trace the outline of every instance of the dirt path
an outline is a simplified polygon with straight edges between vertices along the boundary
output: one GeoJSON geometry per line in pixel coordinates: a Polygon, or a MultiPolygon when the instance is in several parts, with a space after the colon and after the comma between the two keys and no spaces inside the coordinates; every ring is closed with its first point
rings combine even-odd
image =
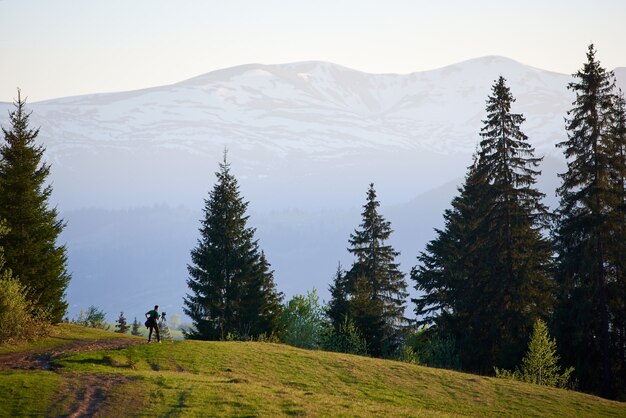
{"type": "MultiPolygon", "coordinates": [[[[69,410],[65,416],[72,417],[90,417],[96,415],[110,393],[112,388],[121,385],[130,379],[126,377],[107,374],[78,373],[80,374],[65,374],[64,384],[58,388],[57,401],[70,401],[69,410]]],[[[144,340],[136,339],[117,338],[109,340],[83,340],[44,349],[0,355],[0,370],[54,370],[52,363],[56,358],[75,353],[88,351],[121,349],[146,342],[144,340]]]]}
{"type": "Polygon", "coordinates": [[[11,369],[18,370],[52,370],[51,362],[56,359],[64,355],[87,351],[119,349],[135,345],[144,343],[145,341],[137,339],[117,338],[110,340],[82,340],[45,349],[6,354],[0,355],[0,370],[7,370],[11,369]]]}
{"type": "Polygon", "coordinates": [[[102,416],[101,408],[114,387],[124,384],[130,380],[128,377],[111,375],[85,374],[81,374],[78,376],[74,376],[70,385],[70,389],[65,391],[74,395],[70,408],[69,414],[67,416],[71,418],[82,417],[91,417],[97,415],[99,411],[102,416]]]}

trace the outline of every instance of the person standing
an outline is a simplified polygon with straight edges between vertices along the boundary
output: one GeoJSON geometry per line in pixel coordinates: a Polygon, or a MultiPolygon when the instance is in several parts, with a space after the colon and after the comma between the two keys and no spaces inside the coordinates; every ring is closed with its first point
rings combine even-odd
{"type": "Polygon", "coordinates": [[[149,329],[148,341],[150,344],[153,330],[155,331],[157,342],[161,343],[160,338],[158,323],[158,319],[160,318],[159,307],[158,305],[155,305],[153,310],[148,311],[145,315],[147,319],[145,324],[149,329]]]}

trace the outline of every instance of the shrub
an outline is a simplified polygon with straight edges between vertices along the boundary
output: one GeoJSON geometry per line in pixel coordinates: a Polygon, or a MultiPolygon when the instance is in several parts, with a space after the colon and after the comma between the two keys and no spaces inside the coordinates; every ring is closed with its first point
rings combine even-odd
{"type": "Polygon", "coordinates": [[[425,327],[418,330],[408,337],[407,343],[413,350],[413,352],[420,363],[428,366],[449,369],[453,369],[457,370],[461,368],[461,364],[454,336],[446,335],[436,328],[431,328],[425,327]]]}
{"type": "Polygon", "coordinates": [[[278,323],[281,341],[287,344],[301,348],[314,349],[320,348],[322,340],[322,334],[325,328],[325,322],[322,308],[319,303],[319,298],[315,289],[305,295],[295,295],[285,306],[279,318],[278,323]]]}
{"type": "Polygon", "coordinates": [[[257,342],[266,343],[280,343],[280,340],[276,334],[273,333],[269,334],[263,333],[258,336],[256,340],[257,342]]]}
{"type": "Polygon", "coordinates": [[[407,343],[403,343],[398,349],[394,357],[396,360],[414,364],[420,364],[420,360],[417,354],[411,345],[407,343]]]}
{"type": "Polygon", "coordinates": [[[338,329],[328,326],[327,330],[322,339],[322,348],[327,351],[339,352],[351,354],[367,355],[367,345],[365,339],[362,337],[353,321],[345,315],[344,318],[338,329]]]}
{"type": "Polygon", "coordinates": [[[81,309],[78,316],[77,320],[73,321],[75,324],[86,327],[109,330],[111,326],[105,323],[105,319],[106,315],[104,311],[93,305],[91,305],[86,312],[81,309]]]}
{"type": "Polygon", "coordinates": [[[0,344],[6,344],[18,342],[24,340],[32,340],[38,337],[47,335],[49,330],[49,324],[47,316],[45,312],[35,306],[26,296],[27,290],[17,279],[10,276],[10,272],[5,271],[0,281],[0,344]]]}
{"type": "Polygon", "coordinates": [[[461,366],[460,358],[456,346],[456,339],[452,336],[439,336],[437,335],[429,340],[423,349],[422,356],[424,363],[434,367],[459,370],[461,366]]]}

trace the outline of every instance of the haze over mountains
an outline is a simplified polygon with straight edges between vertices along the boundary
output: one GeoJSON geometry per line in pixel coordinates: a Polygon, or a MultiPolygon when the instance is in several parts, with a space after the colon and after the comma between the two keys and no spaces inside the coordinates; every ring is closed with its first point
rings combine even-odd
{"type": "MultiPolygon", "coordinates": [[[[504,75],[517,101],[512,111],[523,113],[527,121],[521,126],[540,155],[545,155],[541,185],[549,204],[555,203],[556,172],[564,171],[562,152],[553,145],[565,139],[564,118],[575,96],[565,88],[572,76],[539,70],[502,57],[484,57],[434,70],[402,75],[367,74],[322,61],[275,65],[251,64],[212,72],[174,85],[128,92],[70,97],[28,104],[32,125],[41,127],[39,138],[46,148],[46,157],[52,164],[53,200],[68,224],[62,238],[67,241],[70,271],[74,274],[68,292],[71,316],[92,304],[105,308],[111,320],[122,310],[128,317],[139,316],[157,302],[169,313],[181,312],[190,251],[196,242],[203,201],[213,184],[225,147],[245,200],[249,200],[250,225],[257,227],[257,237],[275,271],[277,286],[289,296],[317,287],[324,299],[338,260],[347,268],[352,261],[346,250],[349,235],[358,225],[368,183],[375,182],[383,213],[395,230],[391,242],[401,253],[401,269],[408,273],[417,255],[442,221],[441,217],[471,161],[485,114],[485,101],[497,76],[504,75]]],[[[0,103],[0,123],[7,128],[10,103],[0,103]]],[[[626,91],[626,68],[615,69],[618,85],[626,91]]]]}

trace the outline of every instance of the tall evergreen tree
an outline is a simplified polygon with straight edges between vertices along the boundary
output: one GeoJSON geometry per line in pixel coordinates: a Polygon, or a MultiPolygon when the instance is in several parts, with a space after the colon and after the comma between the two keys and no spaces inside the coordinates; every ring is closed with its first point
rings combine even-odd
{"type": "Polygon", "coordinates": [[[484,264],[483,295],[486,304],[492,308],[491,332],[497,336],[492,360],[495,364],[508,365],[516,364],[536,319],[547,316],[551,312],[554,302],[554,287],[550,273],[552,257],[552,244],[542,233],[548,232],[550,216],[547,208],[540,200],[545,196],[536,189],[535,182],[540,173],[537,168],[542,159],[534,156],[534,150],[519,126],[525,121],[523,115],[511,113],[511,106],[515,99],[506,85],[506,81],[501,75],[493,87],[486,106],[487,118],[481,131],[481,141],[478,155],[477,174],[489,184],[483,191],[484,211],[478,224],[484,264]]]}
{"type": "Polygon", "coordinates": [[[350,237],[348,251],[353,254],[356,258],[346,276],[344,286],[350,297],[349,308],[350,316],[367,342],[369,352],[376,357],[391,354],[397,344],[398,331],[405,321],[404,314],[405,300],[408,295],[404,276],[395,260],[399,253],[386,243],[392,232],[390,224],[378,211],[380,204],[376,199],[374,185],[370,184],[360,226],[350,237]]]}
{"type": "Polygon", "coordinates": [[[557,279],[561,290],[556,322],[559,326],[558,339],[563,349],[564,359],[575,367],[582,388],[599,391],[606,396],[611,394],[613,384],[614,353],[611,347],[610,334],[616,312],[611,308],[616,304],[624,306],[624,295],[616,299],[609,292],[609,288],[618,281],[616,274],[624,261],[616,258],[615,245],[622,248],[623,242],[617,243],[615,239],[623,229],[624,216],[616,216],[620,211],[620,195],[623,199],[623,179],[620,186],[618,181],[623,172],[616,154],[622,149],[615,136],[616,101],[613,74],[602,67],[597,59],[594,46],[590,45],[587,54],[587,61],[567,87],[575,93],[576,98],[566,120],[567,140],[556,145],[564,149],[568,170],[560,176],[563,182],[557,191],[560,197],[559,222],[555,232],[558,256],[557,279]]]}
{"type": "Polygon", "coordinates": [[[191,251],[192,264],[188,266],[189,276],[187,283],[192,293],[187,295],[184,300],[184,311],[193,321],[194,329],[186,333],[187,338],[214,340],[224,338],[229,334],[241,337],[257,336],[263,333],[271,333],[276,319],[279,313],[282,294],[277,291],[273,281],[273,274],[269,269],[269,264],[258,247],[258,243],[254,238],[254,229],[247,226],[248,217],[246,213],[248,203],[243,201],[236,178],[231,174],[225,153],[224,160],[220,165],[220,169],[216,174],[218,180],[205,203],[204,214],[200,230],[201,237],[196,248],[191,251]]]}
{"type": "Polygon", "coordinates": [[[464,184],[459,188],[459,195],[452,200],[451,207],[444,212],[444,228],[440,230],[436,229],[436,238],[428,243],[425,251],[418,255],[419,264],[412,269],[411,277],[416,283],[415,287],[422,295],[414,300],[418,325],[434,326],[440,338],[449,338],[461,344],[458,347],[465,369],[476,369],[474,360],[483,354],[481,346],[470,344],[490,316],[489,312],[476,308],[482,292],[475,279],[479,272],[476,252],[480,253],[476,231],[476,225],[480,215],[483,211],[480,206],[479,192],[487,185],[476,175],[475,164],[469,168],[464,184]]]}
{"type": "Polygon", "coordinates": [[[2,127],[4,142],[0,147],[0,218],[6,219],[9,232],[0,239],[0,246],[4,247],[7,266],[29,291],[28,297],[34,303],[47,312],[53,322],[61,322],[68,306],[64,299],[65,291],[71,277],[66,270],[67,259],[65,246],[57,245],[58,238],[65,225],[59,218],[56,209],[47,207],[52,190],[51,186],[45,184],[51,167],[42,160],[45,148],[35,143],[39,130],[29,128],[29,114],[25,109],[25,100],[18,89],[18,97],[15,103],[15,110],[10,113],[10,128],[2,127]]]}
{"type": "Polygon", "coordinates": [[[520,126],[524,119],[522,115],[511,112],[511,104],[515,101],[503,77],[498,77],[487,100],[487,118],[481,131],[481,140],[474,164],[470,167],[465,184],[444,215],[445,228],[437,232],[437,238],[430,242],[418,258],[421,264],[412,269],[412,279],[416,281],[416,289],[426,293],[416,300],[416,312],[423,322],[434,321],[443,333],[453,334],[459,345],[463,368],[488,373],[495,366],[512,367],[520,361],[527,339],[535,319],[548,315],[553,305],[553,285],[550,274],[552,248],[550,242],[542,234],[548,228],[549,212],[541,202],[543,196],[534,185],[540,173],[537,168],[541,158],[534,157],[534,152],[520,126]]]}

